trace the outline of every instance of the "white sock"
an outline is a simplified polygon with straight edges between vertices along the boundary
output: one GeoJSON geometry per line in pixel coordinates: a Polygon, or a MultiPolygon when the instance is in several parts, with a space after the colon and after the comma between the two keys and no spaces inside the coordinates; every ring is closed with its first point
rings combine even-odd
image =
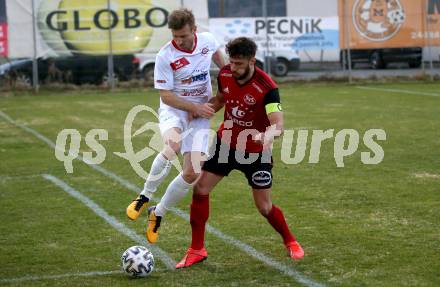
{"type": "Polygon", "coordinates": [[[165,193],[156,207],[155,212],[156,216],[164,216],[167,211],[176,206],[176,205],[188,192],[192,184],[186,182],[180,173],[169,185],[165,193]]]}
{"type": "Polygon", "coordinates": [[[167,160],[160,152],[154,160],[151,166],[150,172],[145,182],[143,190],[141,193],[143,195],[150,199],[151,199],[152,195],[157,189],[161,182],[165,179],[169,172],[172,166],[171,161],[167,160]]]}

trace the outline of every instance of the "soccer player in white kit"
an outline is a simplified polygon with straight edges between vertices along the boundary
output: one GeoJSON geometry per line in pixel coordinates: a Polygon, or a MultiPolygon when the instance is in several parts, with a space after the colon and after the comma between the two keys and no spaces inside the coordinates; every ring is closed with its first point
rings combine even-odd
{"type": "Polygon", "coordinates": [[[156,57],[154,76],[155,88],[160,91],[159,126],[165,144],[163,150],[157,155],[152,164],[151,169],[143,190],[139,195],[127,208],[127,215],[131,220],[136,220],[147,205],[158,186],[168,174],[171,168],[171,162],[179,151],[183,154],[183,170],[168,186],[165,193],[157,206],[151,206],[148,210],[148,225],[146,233],[147,238],[150,243],[156,243],[161,221],[167,210],[175,206],[187,193],[189,189],[200,173],[202,159],[208,150],[209,120],[214,114],[214,110],[208,102],[212,95],[210,73],[211,59],[220,69],[224,64],[224,59],[218,43],[210,32],[196,33],[196,28],[194,16],[190,10],[182,8],[174,11],[168,16],[168,26],[171,30],[173,39],[161,48],[156,57]]]}

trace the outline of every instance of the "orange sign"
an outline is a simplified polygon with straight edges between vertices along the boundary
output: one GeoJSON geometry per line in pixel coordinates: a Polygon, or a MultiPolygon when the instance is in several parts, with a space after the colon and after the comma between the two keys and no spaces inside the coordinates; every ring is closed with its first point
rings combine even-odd
{"type": "Polygon", "coordinates": [[[339,0],[339,5],[340,45],[341,49],[346,49],[348,44],[352,49],[392,48],[409,47],[440,46],[440,0],[422,0],[418,1],[412,0],[339,0]]]}

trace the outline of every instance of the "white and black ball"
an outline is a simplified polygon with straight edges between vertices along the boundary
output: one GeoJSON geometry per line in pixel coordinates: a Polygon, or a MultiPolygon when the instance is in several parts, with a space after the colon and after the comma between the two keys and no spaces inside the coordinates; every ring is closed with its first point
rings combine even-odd
{"type": "Polygon", "coordinates": [[[154,268],[154,264],[155,264],[153,255],[146,247],[142,246],[133,246],[124,251],[121,257],[121,262],[122,270],[128,275],[134,277],[145,277],[149,276],[152,272],[154,268]]]}

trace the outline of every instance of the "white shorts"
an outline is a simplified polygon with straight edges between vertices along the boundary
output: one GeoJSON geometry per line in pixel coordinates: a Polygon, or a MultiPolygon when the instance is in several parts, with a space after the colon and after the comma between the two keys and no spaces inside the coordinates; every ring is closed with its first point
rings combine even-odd
{"type": "Polygon", "coordinates": [[[188,121],[188,114],[187,112],[175,109],[169,109],[159,108],[159,127],[162,135],[171,128],[179,128],[182,132],[183,138],[181,144],[181,154],[188,152],[200,152],[206,154],[208,153],[209,145],[209,120],[205,118],[196,118],[189,122],[188,121]]]}

